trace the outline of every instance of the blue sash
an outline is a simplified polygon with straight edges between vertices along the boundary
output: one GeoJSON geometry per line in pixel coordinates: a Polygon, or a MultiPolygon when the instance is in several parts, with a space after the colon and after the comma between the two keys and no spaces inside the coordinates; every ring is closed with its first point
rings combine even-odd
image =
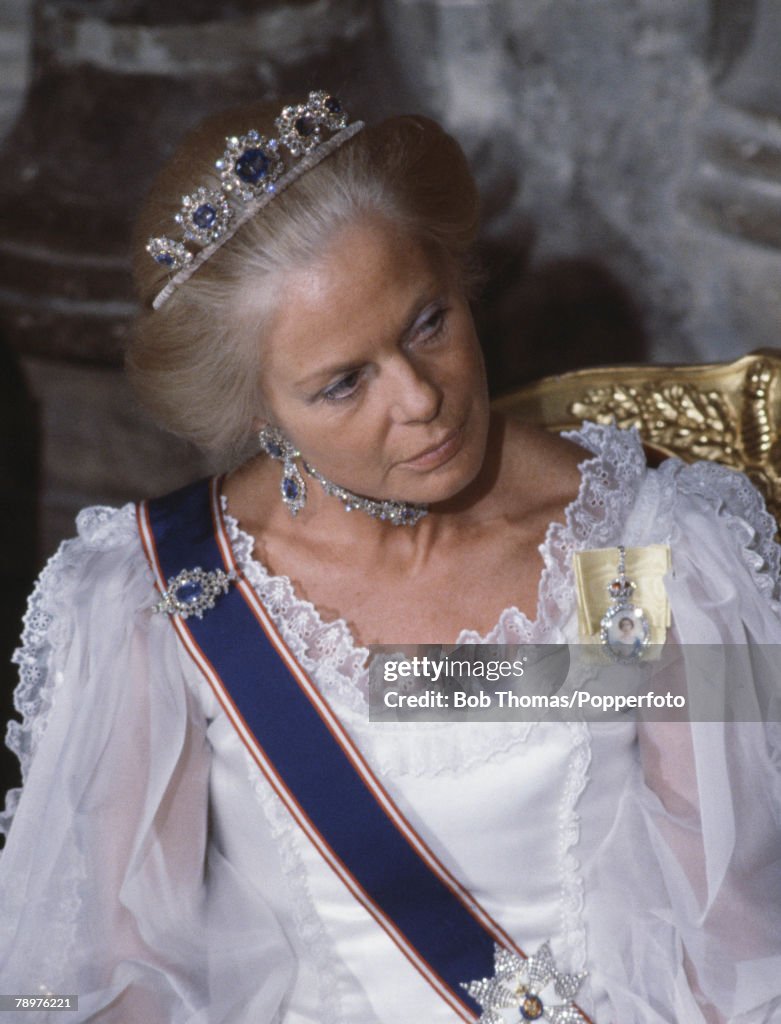
{"type": "Polygon", "coordinates": [[[223,524],[218,480],[198,482],[168,496],[140,504],[138,517],[145,550],[160,590],[183,569],[225,570],[237,573],[238,581],[200,618],[170,617],[184,645],[206,676],[245,744],[277,793],[331,867],[408,958],[462,1020],[473,1022],[480,1013],[479,1004],[464,990],[462,983],[493,975],[495,943],[524,954],[439,861],[404,818],[342,728],[335,715],[288,650],[253,589],[239,574],[223,524]]]}

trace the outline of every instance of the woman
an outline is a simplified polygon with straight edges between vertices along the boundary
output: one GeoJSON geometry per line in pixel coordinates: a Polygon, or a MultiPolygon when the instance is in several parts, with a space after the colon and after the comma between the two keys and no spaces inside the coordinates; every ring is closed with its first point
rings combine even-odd
{"type": "MultiPolygon", "coordinates": [[[[594,425],[563,439],[491,415],[469,303],[477,206],[474,184],[457,144],[426,118],[394,118],[371,128],[349,123],[336,98],[316,93],[279,115],[257,106],[213,118],[185,140],[153,190],[137,232],[136,270],[143,311],[127,363],[135,386],[161,422],[207,448],[236,454],[258,434],[260,449],[225,478],[137,508],[89,510],[40,578],[26,623],[20,703],[27,720],[10,733],[27,773],[1,864],[3,991],[80,995],[75,1020],[202,1022],[502,1021],[769,1022],[781,1011],[777,755],[760,725],[650,725],[640,735],[633,722],[372,723],[367,720],[367,643],[574,643],[579,639],[572,552],[669,545],[674,570],[666,579],[670,643],[779,643],[778,566],[772,522],[746,479],[712,466],[646,468],[637,436],[594,425]]],[[[748,690],[758,669],[746,658],[738,666],[748,690]]]]}

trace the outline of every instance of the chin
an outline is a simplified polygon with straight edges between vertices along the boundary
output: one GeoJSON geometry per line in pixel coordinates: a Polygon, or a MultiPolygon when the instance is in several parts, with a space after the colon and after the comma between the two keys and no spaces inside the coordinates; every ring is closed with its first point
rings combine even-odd
{"type": "Polygon", "coordinates": [[[423,472],[406,473],[404,481],[400,483],[399,489],[404,496],[403,500],[417,504],[434,504],[447,501],[457,496],[476,480],[483,465],[485,454],[485,445],[476,438],[465,443],[455,456],[442,465],[423,472]]]}

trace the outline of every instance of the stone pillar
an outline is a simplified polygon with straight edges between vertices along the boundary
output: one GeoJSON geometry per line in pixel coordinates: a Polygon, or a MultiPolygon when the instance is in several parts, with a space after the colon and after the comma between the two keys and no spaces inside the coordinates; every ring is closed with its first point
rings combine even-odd
{"type": "Polygon", "coordinates": [[[163,491],[205,471],[199,454],[163,435],[139,415],[119,373],[122,349],[135,308],[130,281],[128,251],[131,220],[152,178],[177,139],[200,117],[235,103],[323,84],[337,91],[361,63],[372,59],[373,6],[357,0],[236,0],[225,6],[199,0],[139,5],[137,0],[106,0],[97,6],[89,0],[34,0],[33,75],[25,109],[5,144],[0,162],[0,279],[0,330],[22,359],[23,368],[41,408],[43,437],[42,552],[49,552],[59,538],[73,532],[73,514],[84,504],[98,500],[113,502],[163,491]]]}

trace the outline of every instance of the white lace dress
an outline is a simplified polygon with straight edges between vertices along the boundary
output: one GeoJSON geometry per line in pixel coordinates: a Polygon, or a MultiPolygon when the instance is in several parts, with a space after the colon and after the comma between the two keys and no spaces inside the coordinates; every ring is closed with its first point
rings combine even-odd
{"type": "MultiPolygon", "coordinates": [[[[8,794],[4,824],[13,823],[0,864],[0,992],[79,994],[79,1008],[67,1020],[149,1024],[406,1024],[457,1020],[326,866],[261,776],[167,621],[151,612],[156,596],[138,538],[133,507],[83,511],[77,539],[65,542],[40,577],[25,624],[16,704],[25,721],[9,725],[9,744],[21,756],[25,789],[8,794]]],[[[781,1020],[781,765],[777,731],[757,723],[659,726],[641,763],[633,723],[370,723],[367,718],[365,657],[342,622],[323,622],[316,609],[252,559],[252,542],[229,517],[236,557],[298,659],[330,702],[387,788],[442,861],[528,953],[548,938],[561,970],[589,972],[577,1000],[597,1024],[770,1024],[781,1020]]],[[[487,637],[464,629],[458,642],[557,643],[577,640],[571,559],[573,549],[662,542],[671,546],[673,570],[666,582],[676,638],[682,643],[726,643],[742,653],[740,685],[751,688],[758,653],[780,643],[778,549],[773,543],[774,523],[745,477],[706,463],[687,467],[673,459],[649,471],[635,434],[589,425],[573,437],[585,448],[580,495],[546,536],[536,621],[509,607],[487,637]]],[[[36,1011],[24,1020],[62,1019],[36,1011]]]]}

